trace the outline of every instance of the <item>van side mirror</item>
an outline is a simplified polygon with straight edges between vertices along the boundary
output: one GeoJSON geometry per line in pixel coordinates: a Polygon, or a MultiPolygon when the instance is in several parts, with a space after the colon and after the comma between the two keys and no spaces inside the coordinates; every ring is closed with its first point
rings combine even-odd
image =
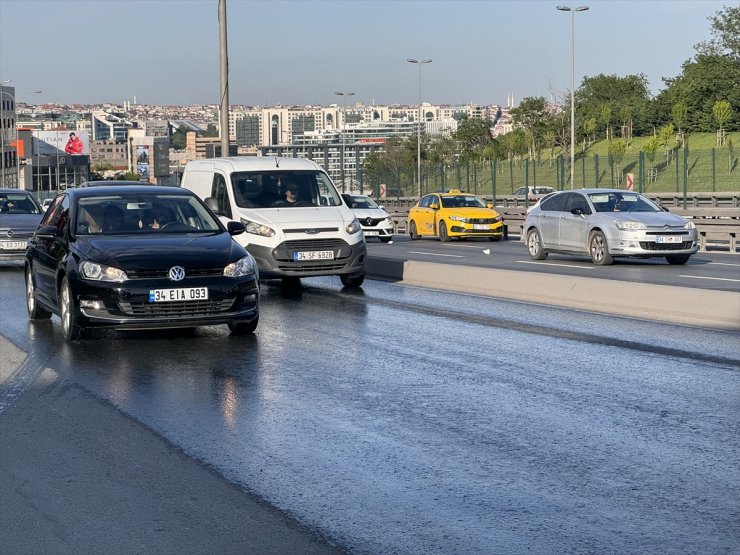
{"type": "Polygon", "coordinates": [[[205,200],[205,204],[215,213],[218,215],[224,215],[222,210],[221,212],[219,207],[218,200],[214,197],[207,197],[205,200]]]}

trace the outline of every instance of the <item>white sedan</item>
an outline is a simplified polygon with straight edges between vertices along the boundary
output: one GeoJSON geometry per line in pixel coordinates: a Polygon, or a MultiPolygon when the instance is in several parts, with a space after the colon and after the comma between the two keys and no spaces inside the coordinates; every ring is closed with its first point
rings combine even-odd
{"type": "Polygon", "coordinates": [[[366,238],[376,237],[382,242],[387,243],[392,240],[394,229],[394,225],[390,214],[381,206],[367,196],[358,194],[343,194],[342,196],[346,203],[351,208],[362,227],[363,232],[366,238]]]}

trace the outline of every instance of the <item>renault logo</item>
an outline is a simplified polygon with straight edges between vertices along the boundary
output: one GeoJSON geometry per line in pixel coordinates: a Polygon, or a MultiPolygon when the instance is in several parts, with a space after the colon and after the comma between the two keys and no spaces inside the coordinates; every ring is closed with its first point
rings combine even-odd
{"type": "Polygon", "coordinates": [[[369,226],[371,226],[373,222],[373,219],[369,217],[366,220],[366,224],[369,226]]]}
{"type": "Polygon", "coordinates": [[[185,277],[185,269],[179,266],[173,266],[168,273],[170,280],[175,281],[182,281],[185,277]]]}

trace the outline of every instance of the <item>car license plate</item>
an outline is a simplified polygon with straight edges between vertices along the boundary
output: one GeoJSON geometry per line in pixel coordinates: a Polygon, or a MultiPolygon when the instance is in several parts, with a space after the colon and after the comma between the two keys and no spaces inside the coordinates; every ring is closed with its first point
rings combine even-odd
{"type": "Polygon", "coordinates": [[[485,224],[474,224],[473,227],[476,230],[488,230],[489,228],[489,226],[485,224]]]}
{"type": "Polygon", "coordinates": [[[183,301],[208,300],[208,289],[205,287],[201,287],[197,288],[158,289],[149,291],[149,303],[162,302],[176,302],[183,301]]]}
{"type": "Polygon", "coordinates": [[[363,231],[364,235],[367,236],[378,236],[380,232],[376,231],[363,231]]]}
{"type": "Polygon", "coordinates": [[[679,243],[683,242],[683,237],[679,236],[657,236],[656,238],[656,242],[659,243],[679,243]]]}
{"type": "Polygon", "coordinates": [[[325,260],[334,260],[334,250],[328,250],[326,251],[293,251],[293,259],[295,262],[302,261],[325,260]]]}
{"type": "Polygon", "coordinates": [[[25,250],[27,247],[27,241],[2,241],[0,244],[0,250],[25,250]]]}

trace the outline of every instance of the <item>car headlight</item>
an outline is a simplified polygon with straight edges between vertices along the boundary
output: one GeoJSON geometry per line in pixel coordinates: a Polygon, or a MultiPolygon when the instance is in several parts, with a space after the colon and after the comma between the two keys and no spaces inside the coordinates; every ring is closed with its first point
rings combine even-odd
{"type": "Polygon", "coordinates": [[[498,223],[503,221],[503,217],[499,215],[500,216],[496,216],[493,220],[493,223],[498,223]]]}
{"type": "Polygon", "coordinates": [[[121,282],[128,280],[128,276],[123,270],[113,267],[89,261],[84,261],[80,264],[79,269],[80,273],[84,279],[109,282],[121,282]]]}
{"type": "Polygon", "coordinates": [[[634,231],[645,230],[646,226],[644,223],[632,221],[625,221],[615,220],[614,223],[617,228],[622,231],[634,231]]]}
{"type": "Polygon", "coordinates": [[[347,225],[345,229],[347,233],[351,235],[361,231],[361,225],[357,218],[356,218],[348,225],[347,225]]]}
{"type": "Polygon", "coordinates": [[[383,220],[388,223],[392,223],[393,221],[391,216],[390,215],[383,220]]]}
{"type": "Polygon", "coordinates": [[[686,223],[684,226],[685,229],[695,229],[696,226],[695,225],[693,221],[690,220],[686,222],[686,223]]]}
{"type": "Polygon", "coordinates": [[[234,277],[240,277],[254,274],[256,270],[256,265],[252,255],[248,255],[226,266],[223,271],[223,276],[234,277]]]}
{"type": "Polygon", "coordinates": [[[468,219],[460,216],[451,215],[447,217],[451,220],[462,222],[466,222],[467,220],[468,219]]]}
{"type": "Polygon", "coordinates": [[[246,226],[247,233],[268,237],[271,237],[275,235],[275,231],[268,226],[254,222],[241,218],[241,222],[246,226]]]}

